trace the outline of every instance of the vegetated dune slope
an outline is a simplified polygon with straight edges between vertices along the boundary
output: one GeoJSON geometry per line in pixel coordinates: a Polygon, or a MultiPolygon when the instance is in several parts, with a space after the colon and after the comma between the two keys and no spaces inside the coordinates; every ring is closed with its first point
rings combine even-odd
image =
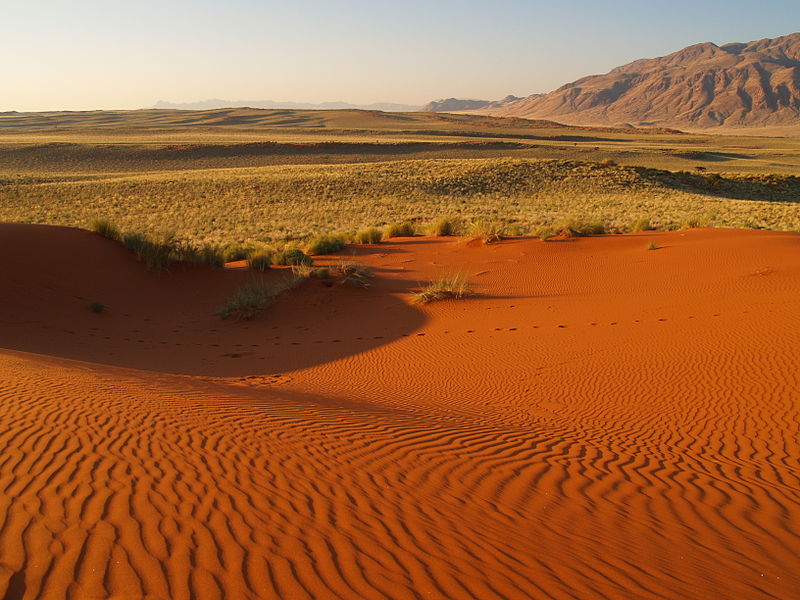
{"type": "Polygon", "coordinates": [[[487,247],[459,240],[405,239],[355,251],[378,275],[366,291],[308,281],[251,323],[220,322],[209,314],[248,273],[186,269],[159,276],[148,274],[123,250],[93,234],[58,227],[0,226],[1,277],[0,369],[0,598],[293,598],[670,598],[794,598],[800,586],[798,395],[800,391],[800,235],[758,231],[695,230],[558,241],[511,240],[487,247]],[[421,281],[466,268],[478,295],[472,299],[412,307],[409,294],[421,281]],[[93,299],[108,302],[107,312],[93,315],[85,305],[93,299]]]}

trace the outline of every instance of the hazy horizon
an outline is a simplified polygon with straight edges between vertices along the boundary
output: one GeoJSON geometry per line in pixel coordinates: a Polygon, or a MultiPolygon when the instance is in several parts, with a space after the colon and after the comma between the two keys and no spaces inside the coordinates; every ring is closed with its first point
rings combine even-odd
{"type": "Polygon", "coordinates": [[[148,0],[135,4],[81,0],[68,5],[52,0],[14,3],[5,10],[6,32],[0,44],[4,58],[0,72],[5,83],[0,111],[131,109],[152,107],[156,102],[189,103],[213,99],[308,103],[341,102],[360,105],[391,103],[419,106],[438,98],[453,97],[495,100],[510,94],[521,96],[548,91],[586,75],[602,73],[633,60],[665,55],[691,44],[742,42],[792,33],[787,23],[800,23],[800,3],[768,0],[755,5],[739,0],[648,2],[621,0],[600,6],[587,0],[579,0],[566,7],[545,2],[500,0],[488,6],[473,0],[437,2],[435,6],[414,0],[404,3],[352,1],[333,4],[313,0],[291,8],[282,3],[236,0],[226,3],[181,0],[162,4],[148,0]]]}

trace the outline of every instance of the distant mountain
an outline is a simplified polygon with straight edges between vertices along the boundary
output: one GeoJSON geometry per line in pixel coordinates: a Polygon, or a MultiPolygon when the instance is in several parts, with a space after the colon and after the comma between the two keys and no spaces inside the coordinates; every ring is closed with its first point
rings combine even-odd
{"type": "Polygon", "coordinates": [[[255,101],[235,101],[219,99],[210,99],[203,101],[184,103],[173,103],[160,100],[151,108],[160,109],[193,110],[212,110],[224,108],[244,108],[277,109],[314,110],[341,110],[348,109],[377,110],[389,112],[413,112],[419,110],[420,106],[391,103],[377,103],[366,105],[351,104],[343,102],[329,102],[316,104],[312,103],[284,102],[277,102],[269,100],[255,101]]]}
{"type": "Polygon", "coordinates": [[[588,76],[549,93],[494,105],[488,104],[475,112],[483,114],[553,120],[575,125],[611,125],[662,126],[684,128],[733,127],[754,127],[800,125],[800,32],[782,37],[746,43],[735,43],[719,46],[712,43],[701,43],[660,58],[638,60],[615,69],[604,75],[588,76]]]}
{"type": "Polygon", "coordinates": [[[432,101],[420,108],[420,112],[451,112],[468,111],[484,109],[494,109],[501,108],[511,102],[522,100],[522,98],[510,95],[500,101],[495,101],[468,99],[449,98],[432,101]]]}

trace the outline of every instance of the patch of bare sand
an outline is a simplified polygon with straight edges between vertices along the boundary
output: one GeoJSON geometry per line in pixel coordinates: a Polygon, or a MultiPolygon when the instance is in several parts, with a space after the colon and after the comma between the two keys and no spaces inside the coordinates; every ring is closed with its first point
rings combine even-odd
{"type": "Polygon", "coordinates": [[[250,324],[219,322],[209,314],[247,273],[187,269],[158,277],[145,273],[124,251],[93,235],[66,229],[5,226],[0,228],[3,314],[0,332],[0,529],[0,598],[791,598],[800,585],[798,448],[800,347],[800,235],[768,232],[699,230],[559,241],[513,240],[485,248],[453,240],[413,239],[354,251],[378,273],[372,289],[327,288],[311,281],[250,324]],[[468,268],[478,296],[469,300],[413,307],[408,294],[419,283],[459,268],[468,268]],[[85,307],[90,298],[108,301],[108,314],[95,315],[85,307]],[[14,235],[38,235],[36,244],[23,245],[14,235]]]}

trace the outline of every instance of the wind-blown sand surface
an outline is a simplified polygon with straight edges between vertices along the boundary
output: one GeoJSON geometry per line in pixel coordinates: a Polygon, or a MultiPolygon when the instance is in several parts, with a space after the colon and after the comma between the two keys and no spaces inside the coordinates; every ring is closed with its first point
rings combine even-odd
{"type": "Polygon", "coordinates": [[[1,225],[0,238],[0,599],[398,598],[797,599],[800,586],[800,442],[800,235],[757,231],[693,230],[559,241],[513,240],[486,247],[458,240],[412,239],[354,250],[378,275],[367,291],[310,281],[284,296],[258,320],[248,323],[221,322],[210,314],[249,273],[184,267],[159,276],[148,273],[123,248],[94,234],[65,228],[1,225]],[[468,300],[414,307],[408,293],[422,282],[460,268],[467,268],[478,296],[468,300]],[[90,313],[88,302],[107,302],[107,313],[90,313]]]}

